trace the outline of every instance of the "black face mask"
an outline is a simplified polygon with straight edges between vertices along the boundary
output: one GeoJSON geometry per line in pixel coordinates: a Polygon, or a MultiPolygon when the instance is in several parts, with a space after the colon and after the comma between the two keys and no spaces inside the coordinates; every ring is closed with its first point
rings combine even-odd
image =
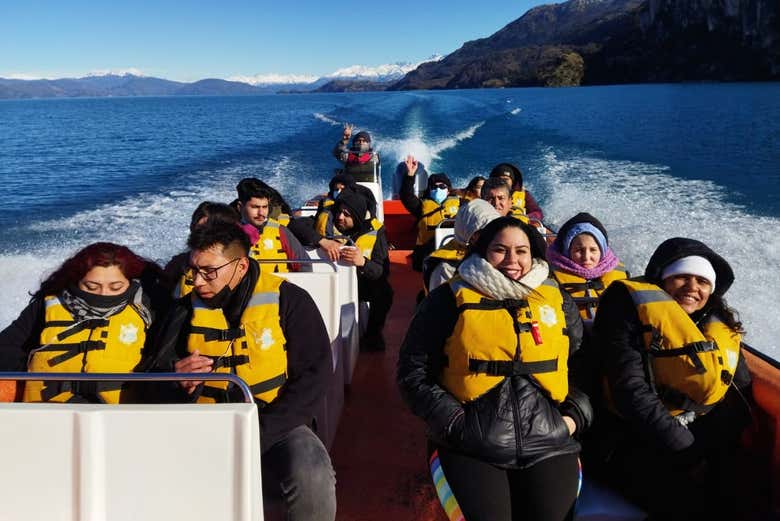
{"type": "Polygon", "coordinates": [[[122,304],[126,302],[129,296],[131,288],[133,288],[132,282],[128,287],[125,292],[117,295],[100,295],[91,293],[83,290],[75,286],[70,287],[69,290],[72,294],[86,302],[89,306],[97,308],[111,308],[122,304]]]}
{"type": "Polygon", "coordinates": [[[207,299],[203,298],[200,299],[206,304],[207,308],[208,307],[212,309],[222,308],[226,304],[230,298],[233,292],[229,287],[230,286],[226,284],[223,288],[212,297],[207,299]]]}

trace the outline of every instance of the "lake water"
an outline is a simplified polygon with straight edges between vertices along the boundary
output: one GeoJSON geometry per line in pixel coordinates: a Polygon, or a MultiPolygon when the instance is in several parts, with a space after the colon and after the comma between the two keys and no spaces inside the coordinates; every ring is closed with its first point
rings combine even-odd
{"type": "Polygon", "coordinates": [[[346,121],[370,132],[383,160],[386,192],[396,163],[412,152],[432,171],[444,171],[461,187],[474,175],[486,175],[497,162],[514,162],[523,170],[526,184],[544,209],[548,222],[557,227],[578,211],[590,211],[606,225],[613,249],[635,275],[642,272],[651,252],[664,238],[686,236],[704,241],[730,261],[737,279],[726,298],[739,312],[749,332],[746,341],[778,359],[780,328],[775,307],[780,283],[780,83],[610,86],[566,89],[523,89],[235,97],[124,98],[0,101],[0,279],[7,301],[0,311],[0,327],[5,327],[23,308],[44,274],[80,247],[100,239],[123,243],[140,253],[163,262],[183,248],[192,209],[202,200],[231,201],[237,180],[254,175],[279,189],[295,205],[324,190],[337,164],[330,152],[346,121]]]}

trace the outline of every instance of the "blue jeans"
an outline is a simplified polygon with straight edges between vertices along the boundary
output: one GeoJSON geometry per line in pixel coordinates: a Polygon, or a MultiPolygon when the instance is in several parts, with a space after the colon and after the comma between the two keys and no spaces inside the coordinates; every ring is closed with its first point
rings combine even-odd
{"type": "Polygon", "coordinates": [[[292,430],[283,438],[262,454],[262,480],[273,485],[277,483],[287,508],[286,519],[290,521],[334,521],[336,512],[335,475],[328,452],[318,437],[306,426],[298,426],[292,430]]]}

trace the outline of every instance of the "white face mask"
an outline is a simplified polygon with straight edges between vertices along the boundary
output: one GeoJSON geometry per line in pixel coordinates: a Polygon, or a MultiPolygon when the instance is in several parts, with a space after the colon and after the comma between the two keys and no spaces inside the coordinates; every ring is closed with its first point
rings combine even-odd
{"type": "Polygon", "coordinates": [[[435,201],[436,203],[441,204],[446,198],[448,194],[448,189],[444,188],[436,188],[430,191],[431,199],[435,201]]]}
{"type": "Polygon", "coordinates": [[[341,191],[342,190],[333,190],[331,193],[331,198],[335,201],[338,197],[341,191]]]}

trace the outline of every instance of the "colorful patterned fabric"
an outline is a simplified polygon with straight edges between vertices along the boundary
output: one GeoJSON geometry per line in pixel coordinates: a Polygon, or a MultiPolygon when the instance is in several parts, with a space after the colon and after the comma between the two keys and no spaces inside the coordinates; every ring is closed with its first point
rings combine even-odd
{"type": "Polygon", "coordinates": [[[432,454],[429,461],[432,478],[440,501],[449,521],[466,521],[452,492],[441,467],[437,449],[432,454]]]}

